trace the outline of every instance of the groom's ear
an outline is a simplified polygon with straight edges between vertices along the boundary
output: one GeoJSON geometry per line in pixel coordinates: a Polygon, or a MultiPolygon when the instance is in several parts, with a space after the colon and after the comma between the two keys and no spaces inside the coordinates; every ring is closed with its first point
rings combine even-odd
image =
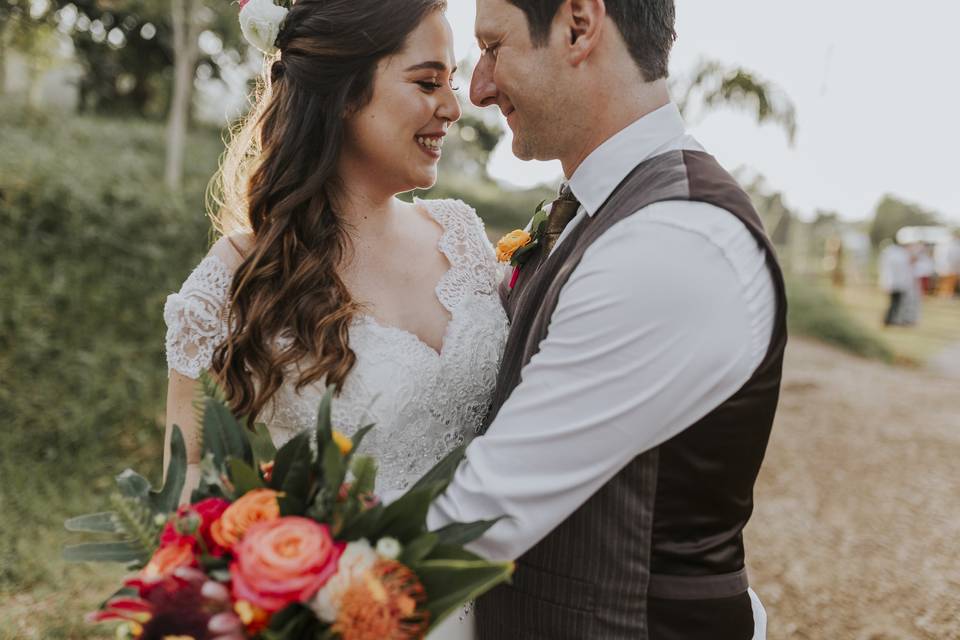
{"type": "Polygon", "coordinates": [[[567,37],[567,47],[568,59],[573,66],[578,66],[586,60],[599,43],[607,16],[604,0],[567,0],[560,12],[560,17],[564,22],[563,26],[567,37]]]}

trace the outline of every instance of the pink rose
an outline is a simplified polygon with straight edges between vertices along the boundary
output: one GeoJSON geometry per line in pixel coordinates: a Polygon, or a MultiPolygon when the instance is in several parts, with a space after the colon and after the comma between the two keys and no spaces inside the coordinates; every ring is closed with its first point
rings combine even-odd
{"type": "Polygon", "coordinates": [[[309,600],[337,570],[338,560],[344,548],[343,544],[334,542],[327,527],[307,518],[291,516],[253,524],[233,550],[235,558],[230,567],[233,597],[237,600],[244,600],[268,612],[276,612],[290,604],[309,600]]]}

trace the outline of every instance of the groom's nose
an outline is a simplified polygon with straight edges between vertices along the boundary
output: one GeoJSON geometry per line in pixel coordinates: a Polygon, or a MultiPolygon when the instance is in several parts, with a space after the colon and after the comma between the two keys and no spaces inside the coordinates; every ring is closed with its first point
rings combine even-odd
{"type": "Polygon", "coordinates": [[[472,103],[479,107],[491,106],[496,102],[497,88],[493,78],[493,72],[494,66],[489,56],[482,55],[473,72],[470,89],[470,98],[472,103]]]}

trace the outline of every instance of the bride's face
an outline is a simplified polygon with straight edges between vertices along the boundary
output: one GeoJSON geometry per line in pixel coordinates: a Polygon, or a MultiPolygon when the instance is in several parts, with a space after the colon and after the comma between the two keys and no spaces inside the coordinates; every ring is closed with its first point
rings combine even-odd
{"type": "Polygon", "coordinates": [[[452,85],[453,75],[456,70],[451,29],[443,14],[437,11],[430,14],[410,35],[402,51],[381,61],[375,73],[372,99],[367,105],[347,118],[345,142],[341,162],[345,166],[381,181],[394,193],[433,186],[437,178],[437,169],[444,137],[450,124],[461,117],[461,109],[452,85]]]}

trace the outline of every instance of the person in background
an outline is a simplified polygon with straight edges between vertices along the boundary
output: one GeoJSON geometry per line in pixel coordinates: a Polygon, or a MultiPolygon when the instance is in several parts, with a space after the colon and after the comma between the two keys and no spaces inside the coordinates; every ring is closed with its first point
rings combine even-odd
{"type": "Polygon", "coordinates": [[[923,242],[918,242],[911,245],[911,251],[913,258],[913,269],[915,277],[918,281],[921,294],[926,295],[932,292],[932,277],[935,272],[934,262],[929,248],[923,242]]]}
{"type": "Polygon", "coordinates": [[[941,297],[951,298],[956,295],[958,280],[960,276],[960,230],[955,230],[953,239],[936,247],[935,258],[936,270],[938,278],[938,292],[941,297]]]}
{"type": "Polygon", "coordinates": [[[879,279],[881,288],[889,294],[890,301],[884,320],[884,326],[903,325],[903,301],[908,289],[913,286],[913,275],[909,252],[894,239],[891,243],[882,250],[879,261],[879,279]]]}

